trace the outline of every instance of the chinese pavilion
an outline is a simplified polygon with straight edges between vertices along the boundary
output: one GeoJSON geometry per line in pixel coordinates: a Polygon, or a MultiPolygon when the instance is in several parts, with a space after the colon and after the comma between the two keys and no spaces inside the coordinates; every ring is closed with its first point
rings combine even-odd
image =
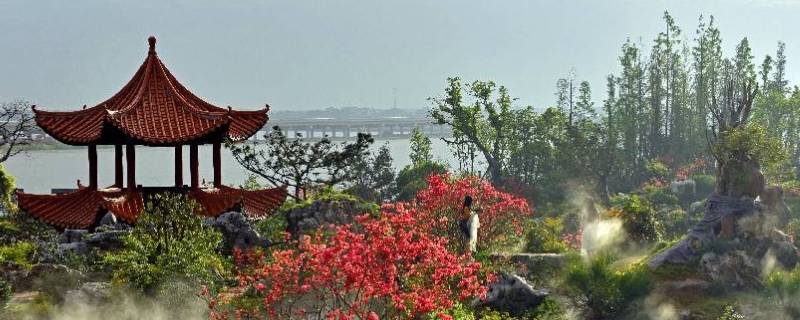
{"type": "Polygon", "coordinates": [[[236,141],[248,139],[266,124],[269,107],[256,111],[241,111],[218,107],[201,99],[179,83],[158,57],[155,50],[156,39],[150,36],[148,56],[133,77],[120,91],[105,101],[93,107],[69,112],[56,112],[33,109],[37,124],[47,133],[60,142],[77,146],[88,146],[89,186],[79,185],[77,191],[59,195],[17,194],[19,207],[34,217],[61,228],[86,228],[95,225],[107,210],[125,222],[134,223],[144,207],[144,197],[151,193],[168,190],[185,193],[200,204],[200,214],[211,217],[233,209],[240,209],[250,216],[262,216],[268,214],[283,202],[286,196],[286,189],[244,190],[223,186],[221,172],[221,142],[226,139],[236,141]],[[144,187],[136,184],[135,145],[175,148],[175,186],[166,188],[144,187]],[[98,188],[97,145],[113,145],[115,152],[115,184],[106,188],[98,188]],[[198,151],[199,144],[212,144],[213,162],[213,187],[200,186],[198,151]],[[190,186],[185,186],[183,181],[182,154],[184,144],[189,146],[190,186]],[[127,182],[123,182],[123,148],[127,178],[127,182]]]}

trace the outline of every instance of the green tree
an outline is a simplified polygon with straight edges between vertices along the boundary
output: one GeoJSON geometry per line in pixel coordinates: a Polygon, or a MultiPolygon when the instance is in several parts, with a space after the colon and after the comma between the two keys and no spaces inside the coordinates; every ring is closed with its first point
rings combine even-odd
{"type": "Polygon", "coordinates": [[[113,280],[150,292],[166,281],[174,278],[190,281],[199,281],[207,284],[217,280],[218,275],[224,271],[222,260],[215,251],[222,238],[220,234],[210,226],[205,226],[199,214],[199,205],[184,195],[165,193],[153,196],[148,200],[143,211],[131,233],[123,238],[124,247],[118,252],[111,252],[106,255],[104,261],[113,271],[113,280]]]}
{"type": "Polygon", "coordinates": [[[378,202],[390,199],[395,189],[394,185],[395,179],[395,172],[392,165],[392,159],[388,145],[384,145],[379,148],[377,153],[359,159],[353,166],[354,173],[349,186],[348,191],[366,200],[378,202]]]}
{"type": "Polygon", "coordinates": [[[289,195],[295,199],[302,199],[306,188],[319,184],[330,187],[351,183],[356,179],[358,174],[354,167],[362,163],[370,154],[369,147],[374,141],[370,134],[359,133],[355,142],[335,144],[326,137],[314,142],[307,141],[298,134],[297,139],[289,139],[278,126],[274,126],[272,131],[265,135],[266,141],[266,149],[260,149],[254,144],[238,144],[231,142],[226,143],[237,162],[250,172],[259,176],[276,186],[286,185],[295,191],[289,195]]]}
{"type": "Polygon", "coordinates": [[[450,126],[453,132],[455,139],[443,139],[447,144],[452,145],[466,146],[478,151],[486,162],[488,175],[492,182],[499,185],[503,182],[503,168],[508,159],[509,146],[512,142],[506,134],[514,128],[514,113],[511,107],[512,100],[506,88],[502,86],[498,87],[491,81],[475,81],[468,85],[463,85],[458,77],[448,78],[448,84],[443,98],[430,98],[433,104],[430,114],[436,124],[450,126]],[[464,101],[464,91],[472,101],[464,101]]]}
{"type": "Polygon", "coordinates": [[[415,127],[412,130],[410,136],[410,150],[411,148],[410,156],[412,164],[417,165],[426,162],[433,161],[432,149],[432,145],[431,141],[422,131],[415,127]]]}

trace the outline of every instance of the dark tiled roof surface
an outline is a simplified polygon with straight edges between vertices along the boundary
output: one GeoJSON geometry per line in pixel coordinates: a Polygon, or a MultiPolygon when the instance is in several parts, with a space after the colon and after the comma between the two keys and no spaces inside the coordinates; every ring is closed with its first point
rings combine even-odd
{"type": "MultiPolygon", "coordinates": [[[[90,188],[81,188],[74,192],[60,195],[35,195],[18,192],[17,197],[20,208],[32,216],[57,227],[66,228],[87,228],[93,225],[99,218],[99,214],[107,210],[113,213],[120,219],[128,223],[135,223],[144,206],[143,195],[137,190],[130,192],[116,188],[112,188],[97,190],[90,188]]],[[[243,190],[227,187],[222,187],[218,189],[202,189],[190,190],[186,193],[201,205],[202,210],[200,214],[207,217],[214,217],[240,206],[245,214],[256,217],[270,215],[285,199],[287,194],[285,189],[281,188],[258,190],[243,190]]]]}
{"type": "Polygon", "coordinates": [[[107,142],[104,136],[106,126],[112,126],[127,136],[149,144],[164,145],[184,143],[204,136],[223,126],[227,126],[227,137],[236,140],[246,139],[262,128],[268,119],[268,108],[255,111],[239,111],[215,106],[196,96],[180,83],[164,65],[155,52],[155,39],[151,37],[151,45],[148,56],[129,82],[117,93],[107,100],[93,107],[71,112],[53,112],[34,109],[37,124],[47,133],[64,143],[81,145],[107,142]]]}

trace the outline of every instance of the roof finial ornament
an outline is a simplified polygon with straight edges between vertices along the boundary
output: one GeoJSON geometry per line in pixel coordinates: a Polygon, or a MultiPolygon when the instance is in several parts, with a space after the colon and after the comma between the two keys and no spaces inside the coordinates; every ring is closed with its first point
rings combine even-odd
{"type": "Polygon", "coordinates": [[[148,39],[149,47],[149,52],[151,53],[155,53],[155,49],[156,39],[154,36],[150,36],[148,39]]]}

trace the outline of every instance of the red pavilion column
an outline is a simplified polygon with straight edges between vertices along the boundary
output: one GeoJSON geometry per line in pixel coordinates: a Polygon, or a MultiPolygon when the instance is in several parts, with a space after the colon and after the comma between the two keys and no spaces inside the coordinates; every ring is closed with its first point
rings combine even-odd
{"type": "Polygon", "coordinates": [[[98,169],[97,156],[97,152],[96,145],[93,144],[88,146],[89,173],[89,188],[97,189],[98,184],[97,181],[98,176],[97,173],[98,169]]]}
{"type": "Polygon", "coordinates": [[[124,184],[123,179],[124,181],[123,168],[123,152],[122,145],[117,144],[115,147],[115,186],[119,188],[123,188],[124,184]]]}
{"type": "Polygon", "coordinates": [[[222,186],[221,163],[221,142],[213,142],[213,157],[214,179],[214,188],[218,188],[222,186]]]}
{"type": "Polygon", "coordinates": [[[177,145],[179,146],[175,146],[175,186],[178,187],[182,187],[183,185],[183,179],[182,156],[182,145],[177,145]]]}
{"type": "Polygon", "coordinates": [[[198,189],[200,185],[199,180],[199,172],[198,149],[198,144],[190,144],[190,162],[191,184],[192,189],[198,189]]]}
{"type": "Polygon", "coordinates": [[[127,144],[125,152],[127,163],[127,187],[129,191],[135,190],[137,186],[135,176],[135,146],[132,144],[127,144]]]}

